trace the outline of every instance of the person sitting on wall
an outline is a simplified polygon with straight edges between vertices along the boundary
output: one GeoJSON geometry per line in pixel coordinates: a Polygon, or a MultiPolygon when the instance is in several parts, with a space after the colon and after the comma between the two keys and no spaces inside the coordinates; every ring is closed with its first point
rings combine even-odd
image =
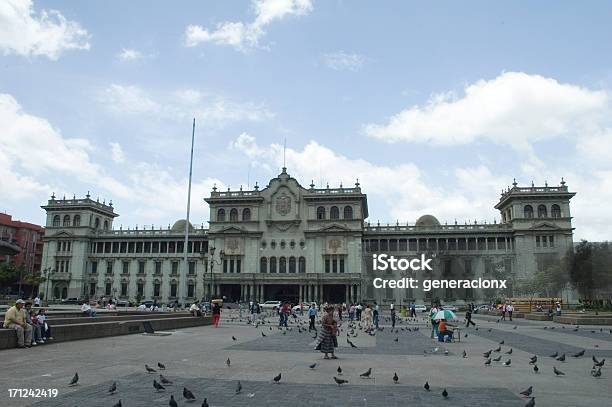
{"type": "Polygon", "coordinates": [[[96,316],[96,312],[95,309],[92,308],[87,301],[85,301],[82,303],[81,310],[83,313],[84,314],[89,317],[94,317],[96,316]]]}
{"type": "Polygon", "coordinates": [[[22,299],[18,299],[15,304],[6,311],[3,327],[6,328],[15,330],[17,335],[18,348],[29,348],[32,341],[32,327],[26,323],[25,311],[23,308],[25,303],[22,299]]]}
{"type": "Polygon", "coordinates": [[[445,341],[445,337],[448,336],[448,342],[451,342],[453,338],[453,331],[451,326],[445,319],[441,319],[439,323],[438,328],[438,340],[439,342],[443,342],[445,341]]]}
{"type": "Polygon", "coordinates": [[[47,318],[46,313],[44,308],[42,308],[38,310],[37,321],[41,328],[43,341],[44,340],[52,340],[53,338],[51,334],[51,330],[47,322],[47,318]]]}

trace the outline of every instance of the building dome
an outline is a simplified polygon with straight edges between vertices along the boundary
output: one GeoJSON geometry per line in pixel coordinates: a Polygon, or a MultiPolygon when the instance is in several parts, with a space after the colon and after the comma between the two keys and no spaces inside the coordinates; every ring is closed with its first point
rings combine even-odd
{"type": "MultiPolygon", "coordinates": [[[[171,229],[172,232],[183,232],[184,234],[185,228],[186,220],[184,219],[180,219],[175,222],[171,229]]],[[[193,230],[193,226],[190,222],[189,226],[189,230],[191,231],[193,230]]]]}
{"type": "Polygon", "coordinates": [[[418,227],[431,227],[440,226],[440,222],[437,219],[437,218],[432,215],[427,214],[418,218],[415,225],[418,227]]]}

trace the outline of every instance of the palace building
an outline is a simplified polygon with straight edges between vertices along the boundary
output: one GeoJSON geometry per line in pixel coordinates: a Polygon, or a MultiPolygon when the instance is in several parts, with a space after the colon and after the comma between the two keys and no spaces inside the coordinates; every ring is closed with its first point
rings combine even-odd
{"type": "Polygon", "coordinates": [[[433,215],[423,215],[413,224],[380,225],[368,222],[367,197],[358,181],[353,187],[327,188],[304,187],[284,169],[261,190],[256,184],[253,190],[220,191],[214,188],[206,201],[210,208],[209,228],[189,226],[188,265],[184,266],[185,219],[165,228],[115,229],[112,222],[118,216],[112,203],[93,201],[88,193],[84,199],[57,199],[54,195],[43,208],[47,211],[42,268],[48,271],[49,280],[39,288],[48,298],[87,297],[91,298],[110,297],[133,300],[156,299],[163,304],[180,299],[182,284],[186,301],[223,297],[229,300],[275,300],[333,302],[377,301],[381,304],[414,302],[423,303],[439,297],[442,301],[459,303],[511,295],[515,283],[559,261],[572,246],[573,231],[570,213],[570,200],[574,195],[562,180],[559,186],[520,187],[515,183],[503,192],[495,207],[500,213],[500,222],[480,224],[441,224],[433,215]],[[509,286],[504,293],[470,289],[439,289],[426,292],[420,289],[374,289],[372,282],[375,277],[390,278],[443,279],[501,278],[508,280],[509,286]],[[433,271],[417,272],[372,271],[372,255],[383,253],[410,259],[425,254],[432,259],[433,271]]]}

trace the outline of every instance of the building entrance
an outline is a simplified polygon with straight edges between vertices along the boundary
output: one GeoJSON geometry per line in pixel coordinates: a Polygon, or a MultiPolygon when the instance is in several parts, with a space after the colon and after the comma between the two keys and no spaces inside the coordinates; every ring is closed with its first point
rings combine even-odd
{"type": "Polygon", "coordinates": [[[299,300],[299,285],[266,285],[264,291],[264,300],[269,301],[273,300],[286,301],[295,304],[297,304],[299,300]]]}

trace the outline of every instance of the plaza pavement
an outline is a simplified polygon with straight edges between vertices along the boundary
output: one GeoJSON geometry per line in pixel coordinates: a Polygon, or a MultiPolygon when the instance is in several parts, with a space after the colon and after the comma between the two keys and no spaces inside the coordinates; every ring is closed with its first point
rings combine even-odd
{"type": "Polygon", "coordinates": [[[322,360],[321,354],[313,350],[314,340],[309,332],[299,332],[295,324],[288,331],[278,331],[275,319],[269,318],[270,325],[249,326],[230,311],[224,313],[220,328],[201,327],[178,330],[167,336],[132,335],[43,345],[26,350],[12,349],[0,352],[0,406],[113,406],[120,398],[123,406],[167,406],[172,393],[180,405],[200,405],[205,396],[210,406],[365,406],[523,406],[529,400],[519,397],[519,392],[532,385],[537,406],[596,406],[611,405],[607,390],[612,388],[612,377],[607,360],[600,379],[590,375],[593,354],[599,359],[612,357],[611,327],[581,327],[577,333],[571,327],[549,322],[516,320],[497,323],[497,318],[476,316],[479,329],[461,329],[461,343],[441,344],[428,338],[429,330],[423,319],[398,325],[399,333],[392,332],[383,318],[384,331],[372,337],[358,330],[357,338],[350,338],[358,349],[348,347],[345,329],[339,338],[338,361],[322,360]],[[60,394],[58,398],[35,399],[8,399],[8,388],[57,388],[60,394]],[[167,370],[161,372],[175,383],[156,393],[151,383],[160,376],[145,372],[144,363],[156,368],[158,362],[165,363],[167,370]],[[511,357],[511,366],[493,362],[492,367],[485,367],[482,353],[498,347],[502,339],[501,348],[502,362],[511,357]],[[332,381],[340,364],[348,384],[339,387],[332,381]],[[181,396],[184,385],[197,396],[197,402],[189,403],[181,396]],[[533,354],[538,354],[539,374],[534,373],[528,361],[533,354]],[[553,352],[567,353],[566,362],[559,362],[547,356],[553,352]],[[81,378],[77,386],[69,387],[68,383],[76,371],[81,378]],[[372,367],[374,379],[363,379],[358,375],[372,367]],[[117,382],[118,393],[109,396],[107,390],[113,381],[117,382]],[[565,376],[557,377],[552,373],[553,365],[565,372],[565,376]],[[585,357],[573,358],[571,354],[586,349],[585,357]],[[279,373],[283,374],[279,385],[271,379],[279,373]],[[234,394],[238,380],[242,385],[242,392],[234,394]],[[428,380],[432,391],[426,392],[422,386],[428,380]],[[396,371],[400,382],[394,385],[392,378],[396,371]],[[450,395],[445,400],[441,395],[444,387],[450,395]],[[225,360],[229,357],[232,364],[228,367],[225,360]],[[464,349],[468,358],[461,357],[464,349]],[[308,367],[316,362],[315,370],[308,367]],[[511,347],[512,355],[505,354],[511,347]]]}

